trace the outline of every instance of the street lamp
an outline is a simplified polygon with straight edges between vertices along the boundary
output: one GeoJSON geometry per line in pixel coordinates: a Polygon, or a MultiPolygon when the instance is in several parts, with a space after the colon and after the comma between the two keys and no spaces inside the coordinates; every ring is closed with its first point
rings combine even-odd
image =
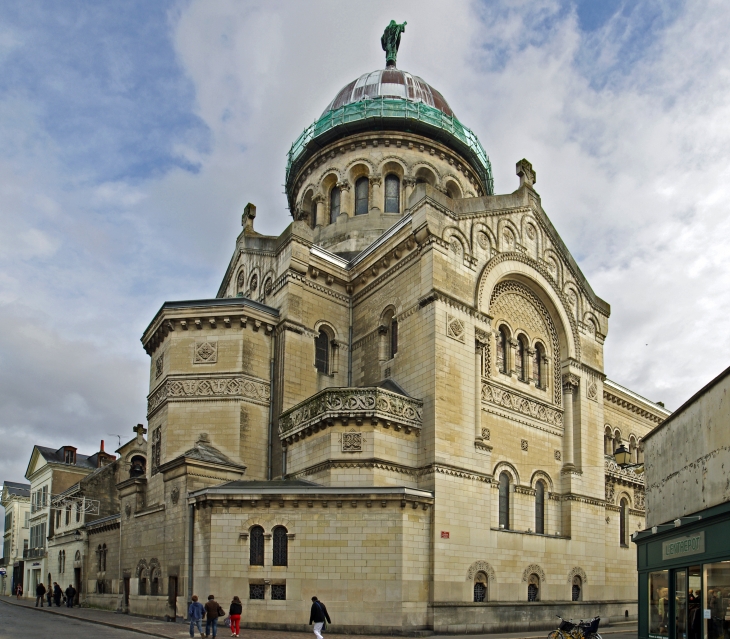
{"type": "Polygon", "coordinates": [[[82,535],[78,529],[76,529],[74,533],[74,541],[78,541],[77,542],[82,540],[82,535]]]}
{"type": "Polygon", "coordinates": [[[644,472],[644,463],[631,463],[631,452],[627,449],[623,443],[614,451],[614,459],[617,465],[622,469],[626,469],[633,468],[635,473],[640,474],[644,472]]]}

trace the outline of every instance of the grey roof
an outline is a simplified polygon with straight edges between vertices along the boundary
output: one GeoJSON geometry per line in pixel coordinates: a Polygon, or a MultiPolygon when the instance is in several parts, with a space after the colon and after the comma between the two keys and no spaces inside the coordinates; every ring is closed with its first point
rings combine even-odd
{"type": "Polygon", "coordinates": [[[378,383],[376,387],[407,397],[411,397],[398,383],[391,379],[387,378],[378,383]]]}
{"type": "Polygon", "coordinates": [[[272,488],[285,488],[308,487],[320,486],[321,485],[307,480],[295,479],[290,479],[284,480],[279,479],[275,480],[242,480],[232,481],[216,487],[219,488],[240,488],[249,489],[272,488]]]}
{"type": "Polygon", "coordinates": [[[4,481],[4,486],[7,491],[11,494],[23,497],[30,497],[30,484],[20,483],[8,481],[4,481]]]}
{"type": "Polygon", "coordinates": [[[208,443],[201,442],[197,442],[194,447],[180,455],[177,459],[184,458],[193,459],[208,463],[212,463],[245,468],[243,465],[233,461],[220,451],[208,443]]]}
{"type": "MultiPolygon", "coordinates": [[[[51,448],[40,446],[35,446],[48,462],[52,462],[65,464],[65,457],[64,446],[56,450],[51,448]]],[[[89,468],[93,469],[97,468],[96,459],[96,454],[91,456],[84,455],[77,452],[76,455],[76,462],[73,466],[84,468],[89,468]]]]}

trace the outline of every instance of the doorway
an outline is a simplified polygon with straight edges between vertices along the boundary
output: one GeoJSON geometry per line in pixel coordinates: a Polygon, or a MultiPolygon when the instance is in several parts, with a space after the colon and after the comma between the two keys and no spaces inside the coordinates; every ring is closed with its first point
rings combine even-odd
{"type": "Polygon", "coordinates": [[[129,612],[130,583],[130,577],[124,577],[123,582],[124,606],[124,612],[129,612]]]}
{"type": "Polygon", "coordinates": [[[177,616],[178,576],[170,576],[168,579],[168,615],[172,621],[175,621],[177,616]]]}
{"type": "Polygon", "coordinates": [[[74,604],[76,605],[80,605],[81,594],[82,590],[81,571],[80,567],[74,569],[74,586],[76,590],[76,594],[74,604]]]}

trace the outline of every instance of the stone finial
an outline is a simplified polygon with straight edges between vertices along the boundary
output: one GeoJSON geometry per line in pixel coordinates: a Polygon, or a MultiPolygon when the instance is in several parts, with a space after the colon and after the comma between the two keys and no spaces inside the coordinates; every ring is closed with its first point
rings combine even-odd
{"type": "Polygon", "coordinates": [[[246,232],[253,232],[253,222],[256,215],[256,207],[253,203],[249,203],[244,207],[244,212],[242,216],[242,225],[246,232]]]}
{"type": "Polygon", "coordinates": [[[533,187],[536,182],[536,173],[533,169],[532,164],[525,159],[523,159],[516,163],[516,173],[520,178],[520,187],[524,186],[533,187]]]}
{"type": "Polygon", "coordinates": [[[201,433],[200,433],[196,442],[196,445],[203,444],[209,445],[210,443],[210,438],[208,433],[203,432],[201,433]]]}
{"type": "Polygon", "coordinates": [[[147,431],[142,424],[138,424],[132,429],[136,433],[137,439],[137,443],[140,444],[144,441],[144,436],[147,432],[147,431]]]}

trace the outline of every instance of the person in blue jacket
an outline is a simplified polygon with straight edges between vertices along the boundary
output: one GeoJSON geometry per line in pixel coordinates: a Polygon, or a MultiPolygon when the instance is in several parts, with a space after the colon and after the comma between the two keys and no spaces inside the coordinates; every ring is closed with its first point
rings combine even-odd
{"type": "Polygon", "coordinates": [[[204,606],[198,600],[198,596],[193,594],[191,603],[188,611],[188,615],[190,622],[190,637],[194,638],[194,628],[196,625],[201,638],[206,637],[202,629],[202,619],[205,612],[204,606]]]}

